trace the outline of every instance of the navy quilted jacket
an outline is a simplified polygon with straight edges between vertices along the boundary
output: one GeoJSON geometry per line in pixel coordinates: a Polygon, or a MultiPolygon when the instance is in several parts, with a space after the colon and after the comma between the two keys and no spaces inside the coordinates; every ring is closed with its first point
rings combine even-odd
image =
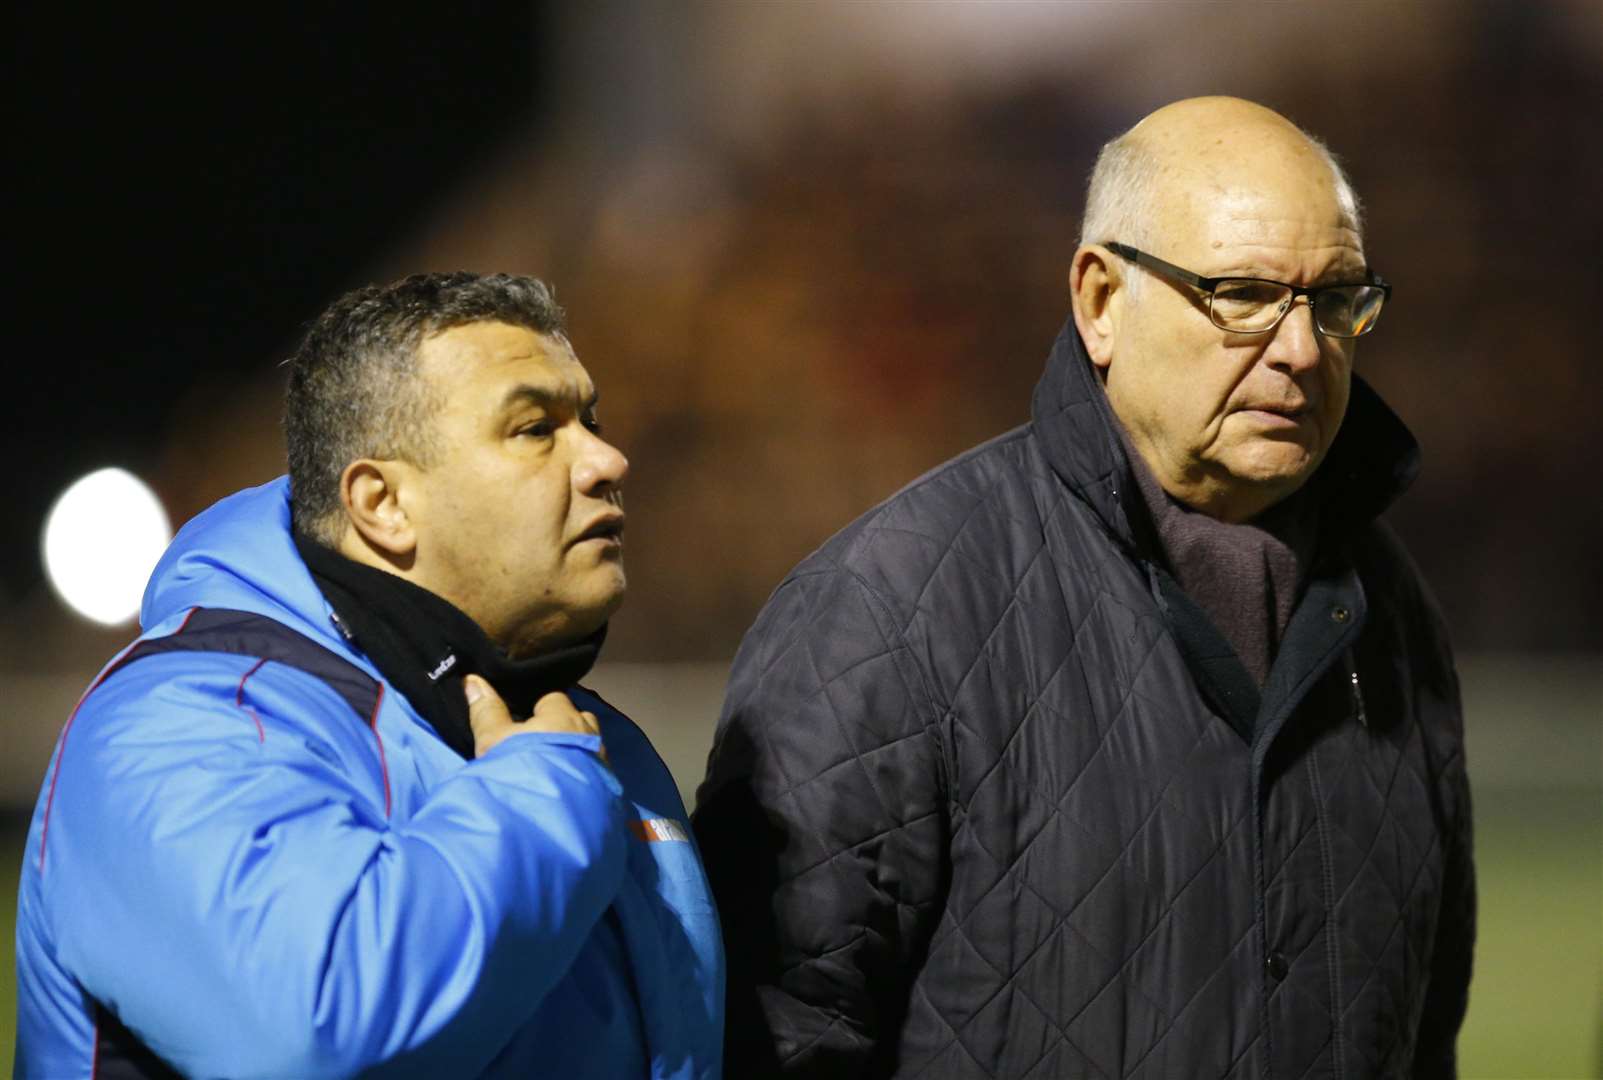
{"type": "Polygon", "coordinates": [[[776,591],[740,648],[695,821],[723,919],[729,963],[727,1076],[942,1078],[1450,1076],[1467,993],[1475,918],[1469,803],[1457,682],[1441,619],[1405,552],[1375,517],[1413,476],[1418,450],[1400,422],[1360,380],[1337,442],[1315,478],[1322,505],[1320,552],[1263,690],[1166,570],[1103,394],[1071,324],[1059,338],[1034,398],[1032,422],[943,465],[855,522],[800,565],[776,591]]]}

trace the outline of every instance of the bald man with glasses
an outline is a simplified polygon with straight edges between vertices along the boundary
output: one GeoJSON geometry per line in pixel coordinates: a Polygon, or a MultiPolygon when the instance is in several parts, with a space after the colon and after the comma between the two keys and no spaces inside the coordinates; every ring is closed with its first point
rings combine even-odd
{"type": "Polygon", "coordinates": [[[1458,686],[1443,620],[1407,553],[1378,517],[1416,474],[1418,448],[1402,423],[1352,371],[1358,340],[1375,328],[1392,290],[1368,263],[1357,196],[1328,149],[1275,112],[1240,99],[1202,97],[1165,106],[1107,145],[1096,163],[1071,273],[1072,312],[1034,394],[1031,421],[934,470],[841,532],[785,579],[751,629],[737,658],[694,822],[722,914],[730,974],[726,1057],[731,1076],[942,1078],[1451,1076],[1468,992],[1474,931],[1474,880],[1458,686]]]}

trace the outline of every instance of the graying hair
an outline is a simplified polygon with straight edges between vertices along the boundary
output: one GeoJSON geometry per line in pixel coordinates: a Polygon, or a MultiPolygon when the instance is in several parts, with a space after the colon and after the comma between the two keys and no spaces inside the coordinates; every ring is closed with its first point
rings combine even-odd
{"type": "Polygon", "coordinates": [[[565,317],[548,286],[533,277],[452,272],[415,275],[385,286],[369,285],[341,296],[313,322],[291,360],[284,420],[294,528],[329,547],[337,546],[346,526],[339,484],[347,464],[364,457],[404,460],[427,467],[438,454],[432,421],[441,402],[419,373],[418,350],[424,339],[450,328],[482,321],[505,322],[547,336],[562,337],[565,317]]]}

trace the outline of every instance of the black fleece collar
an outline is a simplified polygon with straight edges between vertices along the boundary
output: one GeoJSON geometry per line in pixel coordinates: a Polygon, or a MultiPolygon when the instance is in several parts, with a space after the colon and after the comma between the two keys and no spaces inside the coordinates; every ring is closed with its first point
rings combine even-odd
{"type": "Polygon", "coordinates": [[[535,702],[544,694],[569,688],[594,665],[607,632],[605,626],[586,639],[527,660],[511,660],[470,617],[442,598],[397,576],[356,562],[297,533],[295,543],[312,576],[334,610],[338,631],[368,656],[383,676],[394,685],[452,749],[467,760],[474,757],[474,742],[462,685],[465,674],[485,677],[518,719],[531,715],[535,702]]]}

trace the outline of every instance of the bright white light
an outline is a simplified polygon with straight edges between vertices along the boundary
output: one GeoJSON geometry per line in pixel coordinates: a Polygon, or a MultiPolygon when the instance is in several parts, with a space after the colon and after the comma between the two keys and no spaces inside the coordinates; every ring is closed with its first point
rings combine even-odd
{"type": "Polygon", "coordinates": [[[171,538],[170,525],[157,497],[145,483],[124,469],[104,468],[79,479],[60,496],[46,518],[43,539],[45,569],[51,584],[63,601],[78,614],[107,626],[124,622],[137,615],[147,579],[171,538]]]}

